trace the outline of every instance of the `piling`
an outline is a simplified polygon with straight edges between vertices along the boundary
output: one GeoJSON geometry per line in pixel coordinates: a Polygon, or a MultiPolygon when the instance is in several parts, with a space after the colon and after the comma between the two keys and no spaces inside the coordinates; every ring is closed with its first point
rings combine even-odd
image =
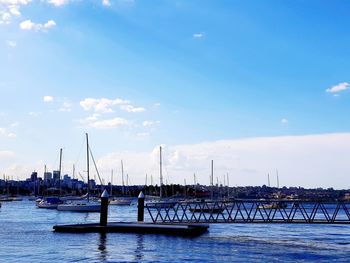
{"type": "Polygon", "coordinates": [[[138,214],[137,221],[139,222],[143,222],[144,220],[144,207],[145,197],[142,191],[141,191],[138,197],[138,214]]]}
{"type": "Polygon", "coordinates": [[[107,191],[105,190],[104,190],[101,196],[101,202],[100,219],[100,226],[107,226],[108,209],[109,195],[107,191]]]}

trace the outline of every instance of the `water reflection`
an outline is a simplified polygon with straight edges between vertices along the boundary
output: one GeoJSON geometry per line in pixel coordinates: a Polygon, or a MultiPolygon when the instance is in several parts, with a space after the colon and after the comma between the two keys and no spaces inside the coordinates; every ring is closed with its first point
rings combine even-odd
{"type": "Polygon", "coordinates": [[[106,235],[105,233],[101,233],[100,235],[98,249],[100,252],[100,258],[101,262],[106,262],[107,260],[108,253],[106,247],[106,235]]]}
{"type": "Polygon", "coordinates": [[[135,252],[135,261],[139,261],[143,260],[144,256],[144,235],[141,234],[136,236],[136,243],[137,241],[135,252]]]}

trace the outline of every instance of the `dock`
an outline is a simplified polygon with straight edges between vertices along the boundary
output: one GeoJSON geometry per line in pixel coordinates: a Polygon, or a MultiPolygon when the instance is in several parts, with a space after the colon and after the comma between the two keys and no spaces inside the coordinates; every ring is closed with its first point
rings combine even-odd
{"type": "Polygon", "coordinates": [[[167,224],[139,222],[109,222],[106,226],[102,226],[98,223],[84,224],[60,225],[55,225],[53,228],[55,232],[78,233],[131,233],[154,234],[160,234],[182,236],[197,236],[202,234],[208,231],[209,225],[207,224],[167,224]]]}

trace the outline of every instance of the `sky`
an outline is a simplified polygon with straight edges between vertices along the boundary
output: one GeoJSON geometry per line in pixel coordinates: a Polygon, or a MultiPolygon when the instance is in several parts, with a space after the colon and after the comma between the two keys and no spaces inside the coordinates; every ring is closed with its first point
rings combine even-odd
{"type": "Polygon", "coordinates": [[[348,120],[350,111],[349,77],[350,61],[350,34],[349,1],[326,1],[272,0],[266,1],[200,0],[0,0],[0,172],[3,176],[15,179],[27,179],[34,170],[42,176],[46,164],[49,171],[57,170],[59,165],[59,148],[63,149],[63,173],[72,175],[73,163],[81,177],[86,179],[85,133],[89,134],[90,146],[99,171],[105,183],[110,181],[113,169],[113,183],[121,184],[121,159],[131,184],[141,184],[148,183],[159,183],[159,146],[163,146],[163,172],[166,183],[194,184],[194,174],[198,183],[209,184],[212,159],[214,163],[214,182],[226,183],[229,176],[229,186],[267,185],[268,173],[274,187],[277,172],[281,186],[350,188],[350,124],[348,120]]]}

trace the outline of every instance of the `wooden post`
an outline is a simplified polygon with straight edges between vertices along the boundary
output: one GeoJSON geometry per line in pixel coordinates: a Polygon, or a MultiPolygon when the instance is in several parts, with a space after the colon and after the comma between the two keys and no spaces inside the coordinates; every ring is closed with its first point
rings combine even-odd
{"type": "Polygon", "coordinates": [[[104,190],[101,196],[101,202],[100,219],[100,226],[107,226],[108,209],[109,195],[107,191],[108,190],[104,190]]]}
{"type": "Polygon", "coordinates": [[[144,220],[144,205],[145,197],[142,191],[141,191],[138,197],[138,214],[137,221],[139,222],[143,222],[144,220]]]}

